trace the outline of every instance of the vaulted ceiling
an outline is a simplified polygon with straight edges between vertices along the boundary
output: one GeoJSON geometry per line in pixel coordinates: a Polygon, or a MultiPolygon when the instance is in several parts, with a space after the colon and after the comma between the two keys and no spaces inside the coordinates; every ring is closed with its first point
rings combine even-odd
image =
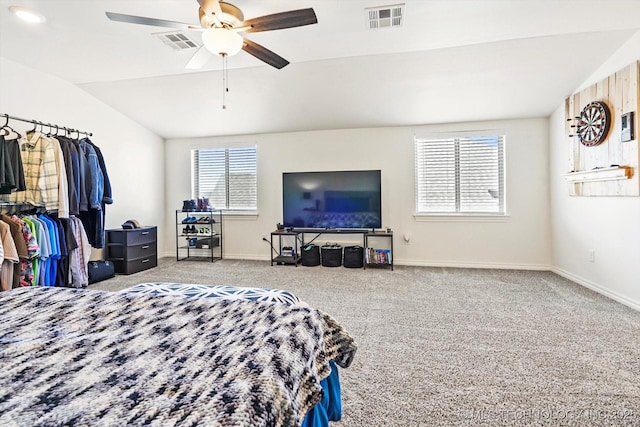
{"type": "MultiPolygon", "coordinates": [[[[54,75],[72,83],[165,138],[424,124],[547,116],[629,38],[640,29],[640,0],[407,0],[398,2],[383,0],[229,0],[251,18],[289,10],[313,7],[319,21],[315,25],[244,35],[291,61],[280,71],[243,52],[229,58],[227,109],[223,109],[222,59],[213,55],[201,70],[184,69],[195,49],[176,51],[154,36],[171,29],[114,22],[106,18],[106,11],[198,24],[198,4],[196,0],[0,0],[0,56],[54,75]],[[366,8],[404,3],[403,24],[397,28],[367,29],[366,8]],[[46,16],[46,22],[39,25],[26,24],[7,11],[10,5],[24,5],[46,16]]],[[[201,44],[199,31],[184,31],[186,35],[201,44]]]]}

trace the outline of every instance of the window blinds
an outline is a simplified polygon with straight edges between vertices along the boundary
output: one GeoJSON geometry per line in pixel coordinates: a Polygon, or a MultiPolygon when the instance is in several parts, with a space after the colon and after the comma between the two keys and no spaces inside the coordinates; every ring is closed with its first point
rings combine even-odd
{"type": "Polygon", "coordinates": [[[205,149],[193,150],[193,198],[208,197],[210,205],[218,209],[243,210],[250,210],[257,209],[257,162],[256,147],[250,147],[215,149],[205,149]]]}
{"type": "Polygon", "coordinates": [[[504,136],[482,136],[478,137],[450,138],[429,140],[419,139],[415,140],[416,200],[416,213],[439,213],[446,214],[467,213],[471,214],[480,213],[505,214],[504,191],[504,136]]]}

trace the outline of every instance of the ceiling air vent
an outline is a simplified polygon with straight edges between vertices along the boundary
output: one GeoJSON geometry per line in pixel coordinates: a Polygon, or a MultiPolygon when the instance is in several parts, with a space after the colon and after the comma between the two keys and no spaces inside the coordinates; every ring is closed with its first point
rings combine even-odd
{"type": "Polygon", "coordinates": [[[188,36],[181,32],[166,32],[162,33],[158,33],[152,34],[161,40],[161,41],[175,50],[182,50],[196,48],[200,45],[188,37],[188,36]]]}
{"type": "Polygon", "coordinates": [[[397,4],[397,5],[377,7],[378,8],[371,8],[365,9],[367,21],[367,29],[376,29],[390,27],[398,27],[402,25],[404,13],[404,4],[397,4]]]}

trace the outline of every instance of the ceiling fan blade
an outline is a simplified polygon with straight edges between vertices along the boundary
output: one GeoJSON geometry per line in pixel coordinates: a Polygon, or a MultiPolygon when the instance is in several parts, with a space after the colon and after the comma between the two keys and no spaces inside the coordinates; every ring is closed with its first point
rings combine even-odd
{"type": "Polygon", "coordinates": [[[247,33],[275,30],[314,24],[318,22],[313,8],[308,8],[278,13],[255,18],[244,21],[241,25],[251,25],[250,29],[246,30],[247,33]]]}
{"type": "Polygon", "coordinates": [[[244,43],[242,49],[246,52],[269,65],[279,69],[283,68],[290,63],[286,60],[270,50],[248,39],[244,39],[244,43]]]}
{"type": "Polygon", "coordinates": [[[151,26],[173,28],[183,30],[190,30],[193,25],[184,23],[159,19],[124,14],[109,12],[105,12],[106,16],[113,21],[151,26]]]}
{"type": "Polygon", "coordinates": [[[184,68],[188,69],[201,69],[208,61],[212,55],[205,46],[201,46],[192,56],[184,68]]]}

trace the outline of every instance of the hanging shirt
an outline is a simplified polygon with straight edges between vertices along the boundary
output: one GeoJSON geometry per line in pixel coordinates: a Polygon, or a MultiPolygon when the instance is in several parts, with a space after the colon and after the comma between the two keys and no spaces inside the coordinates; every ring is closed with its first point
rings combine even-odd
{"type": "MultiPolygon", "coordinates": [[[[20,261],[29,257],[27,246],[22,233],[22,226],[14,221],[8,216],[3,214],[0,218],[3,222],[9,225],[11,235],[17,250],[18,256],[20,261]]],[[[13,270],[14,274],[12,287],[16,288],[20,286],[20,266],[15,266],[13,270]]]]}
{"type": "Polygon", "coordinates": [[[43,207],[48,211],[57,211],[59,206],[58,192],[59,190],[59,179],[56,166],[56,156],[53,144],[51,140],[38,132],[32,132],[20,139],[20,150],[25,176],[26,191],[11,194],[9,201],[16,203],[28,203],[34,206],[43,207]]]}
{"type": "MultiPolygon", "coordinates": [[[[34,253],[31,257],[31,268],[33,273],[33,277],[31,281],[32,286],[38,286],[37,276],[38,277],[39,264],[38,260],[39,254],[39,245],[38,247],[38,254],[34,253]]],[[[36,227],[35,223],[26,217],[21,217],[22,220],[26,225],[29,229],[35,243],[36,245],[38,241],[36,227]]]]}
{"type": "Polygon", "coordinates": [[[82,223],[77,217],[71,217],[74,237],[78,245],[76,249],[71,252],[70,257],[71,283],[73,287],[79,288],[88,286],[88,264],[91,254],[91,248],[82,223]]]}
{"type": "Polygon", "coordinates": [[[67,248],[67,255],[66,259],[64,263],[64,273],[65,285],[63,286],[68,286],[72,285],[71,274],[71,264],[72,252],[78,248],[78,243],[75,239],[72,222],[71,218],[61,218],[62,227],[64,231],[66,250],[67,248]]]}
{"type": "Polygon", "coordinates": [[[56,164],[56,169],[59,180],[58,193],[58,209],[57,216],[60,218],[69,218],[69,192],[68,183],[64,161],[64,155],[62,151],[61,146],[58,140],[54,138],[51,138],[52,143],[54,148],[56,164]]]}
{"type": "Polygon", "coordinates": [[[59,239],[57,226],[47,215],[39,215],[38,218],[47,224],[49,241],[51,246],[51,255],[49,259],[49,265],[46,274],[46,278],[45,280],[46,286],[54,286],[56,281],[57,267],[58,260],[60,259],[60,254],[59,239]]]}
{"type": "Polygon", "coordinates": [[[60,136],[57,137],[63,153],[65,167],[66,171],[68,192],[69,210],[69,215],[79,215],[79,191],[80,183],[78,154],[76,147],[70,139],[66,137],[60,136]]]}
{"type": "Polygon", "coordinates": [[[9,157],[9,153],[8,146],[5,140],[4,135],[0,135],[0,194],[9,194],[14,191],[17,187],[13,170],[12,163],[9,157]]]}
{"type": "Polygon", "coordinates": [[[2,146],[0,154],[3,158],[0,174],[0,179],[2,179],[2,183],[0,183],[0,194],[9,194],[16,191],[24,191],[26,188],[23,168],[18,139],[6,139],[6,137],[2,143],[3,136],[0,136],[0,142],[2,146]],[[13,173],[13,176],[8,175],[13,173]]]}
{"type": "Polygon", "coordinates": [[[46,225],[35,216],[28,216],[29,220],[31,220],[35,228],[35,236],[39,246],[39,251],[37,267],[34,270],[34,284],[41,286],[45,286],[44,281],[44,277],[48,267],[48,259],[50,255],[48,236],[46,229],[46,225]]]}
{"type": "Polygon", "coordinates": [[[29,226],[21,219],[14,214],[10,219],[13,222],[19,225],[23,241],[25,242],[27,251],[27,258],[20,257],[19,286],[33,286],[33,271],[32,258],[38,255],[38,250],[39,248],[29,226]]]}
{"type": "Polygon", "coordinates": [[[0,221],[0,240],[2,243],[3,251],[3,255],[2,267],[0,271],[0,286],[2,290],[10,290],[13,286],[14,267],[20,261],[14,240],[11,234],[11,230],[8,224],[3,221],[0,221]]]}
{"type": "Polygon", "coordinates": [[[68,250],[66,242],[65,230],[61,221],[61,219],[55,218],[51,218],[51,219],[57,227],[59,249],[61,254],[57,263],[57,270],[55,278],[55,286],[61,287],[67,285],[68,275],[68,250]]]}

